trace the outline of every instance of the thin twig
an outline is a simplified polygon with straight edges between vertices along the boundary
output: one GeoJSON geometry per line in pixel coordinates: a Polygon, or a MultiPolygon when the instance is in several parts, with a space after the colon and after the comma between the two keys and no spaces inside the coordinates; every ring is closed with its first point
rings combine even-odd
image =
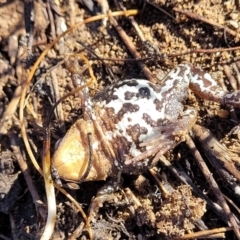
{"type": "Polygon", "coordinates": [[[83,48],[90,52],[90,53],[96,57],[95,59],[100,61],[109,75],[110,75],[111,81],[113,81],[115,77],[114,76],[113,72],[111,70],[108,66],[109,65],[105,64],[104,60],[100,57],[89,47],[81,41],[78,40],[77,42],[83,46],[83,48]]]}
{"type": "MultiPolygon", "coordinates": [[[[212,238],[216,238],[214,236],[214,234],[223,233],[228,231],[232,231],[233,229],[233,227],[223,227],[221,228],[217,228],[209,230],[205,230],[193,233],[187,234],[185,234],[182,238],[181,236],[181,240],[186,239],[194,239],[202,237],[202,238],[208,236],[212,235],[212,238]]],[[[176,240],[180,238],[174,238],[176,240]]],[[[240,228],[239,226],[238,229],[240,228]]]]}
{"type": "MultiPolygon", "coordinates": [[[[141,41],[144,42],[145,40],[145,38],[138,24],[135,20],[133,16],[128,16],[127,18],[130,22],[134,28],[136,32],[136,33],[141,41]]],[[[127,9],[123,6],[124,5],[118,2],[120,1],[116,1],[116,0],[114,1],[116,6],[118,9],[119,10],[125,10],[127,9]]]]}
{"type": "Polygon", "coordinates": [[[11,228],[12,232],[12,236],[13,240],[18,240],[17,232],[16,229],[16,225],[14,221],[13,215],[10,213],[9,215],[11,228]]]}
{"type": "Polygon", "coordinates": [[[225,147],[218,142],[216,138],[211,134],[209,130],[203,127],[196,124],[195,124],[192,129],[192,130],[194,134],[202,144],[202,145],[206,152],[206,154],[210,154],[219,160],[228,171],[239,181],[240,181],[240,173],[234,164],[234,159],[236,158],[237,160],[237,156],[232,153],[232,154],[229,153],[225,147]]]}
{"type": "Polygon", "coordinates": [[[25,0],[24,3],[24,12],[25,28],[26,32],[27,42],[28,53],[30,54],[32,53],[33,37],[34,39],[33,33],[34,35],[34,1],[32,0],[25,0]]]}
{"type": "Polygon", "coordinates": [[[28,188],[32,196],[36,209],[40,214],[43,220],[45,220],[47,215],[46,214],[46,213],[43,202],[42,202],[38,193],[33,183],[28,165],[27,164],[23,157],[19,148],[19,145],[18,140],[16,135],[12,133],[10,138],[11,144],[11,146],[16,157],[20,168],[23,174],[25,179],[28,186],[28,188]]]}
{"type": "MultiPolygon", "coordinates": [[[[122,39],[130,52],[134,58],[141,58],[141,56],[136,49],[133,43],[126,33],[118,23],[115,18],[111,17],[110,16],[110,21],[113,26],[114,26],[119,35],[122,39]]],[[[140,62],[138,62],[138,64],[139,68],[143,71],[147,79],[152,82],[155,83],[156,81],[152,76],[151,72],[150,71],[145,65],[144,63],[140,62]]]]}
{"type": "Polygon", "coordinates": [[[193,135],[197,138],[201,145],[203,149],[206,156],[207,156],[209,160],[221,177],[222,181],[225,182],[226,185],[230,187],[235,194],[238,199],[240,199],[240,186],[237,182],[237,180],[240,176],[239,172],[236,168],[231,162],[232,158],[234,158],[234,153],[230,154],[228,150],[218,142],[216,138],[212,135],[210,131],[202,126],[197,125],[192,128],[193,135]],[[230,170],[231,173],[236,173],[237,175],[232,176],[223,168],[226,164],[230,170]]]}
{"type": "MultiPolygon", "coordinates": [[[[141,57],[133,59],[129,58],[122,59],[118,58],[101,58],[102,60],[107,61],[127,61],[125,62],[130,61],[134,62],[137,61],[145,61],[150,60],[154,57],[166,58],[172,58],[190,54],[197,53],[202,53],[206,54],[213,53],[225,52],[234,51],[240,50],[240,46],[236,46],[238,47],[227,48],[223,48],[205,49],[190,49],[185,51],[177,52],[169,54],[159,55],[154,55],[150,57],[141,57]]],[[[95,60],[95,58],[90,58],[90,60],[95,60]]],[[[228,61],[229,62],[224,62],[225,64],[230,62],[228,61]]]]}
{"type": "Polygon", "coordinates": [[[125,188],[124,191],[125,195],[126,195],[129,202],[130,202],[129,200],[130,198],[132,202],[133,200],[133,202],[137,207],[141,207],[142,205],[138,198],[134,195],[130,189],[131,188],[125,188]]]}
{"type": "Polygon", "coordinates": [[[149,169],[149,171],[155,180],[162,191],[163,196],[166,198],[170,195],[170,192],[165,188],[164,183],[163,185],[159,178],[157,172],[153,169],[149,169]]]}
{"type": "Polygon", "coordinates": [[[238,47],[225,48],[221,48],[207,49],[190,49],[186,51],[173,53],[174,54],[165,54],[167,55],[165,56],[170,58],[179,56],[184,55],[195,53],[206,53],[204,54],[211,53],[217,53],[222,52],[233,51],[240,50],[240,46],[236,46],[238,47]]]}
{"type": "Polygon", "coordinates": [[[224,196],[229,203],[235,208],[238,213],[239,215],[240,213],[240,208],[231,200],[233,199],[231,199],[225,195],[224,196]]]}
{"type": "Polygon", "coordinates": [[[77,228],[76,228],[72,234],[68,239],[69,240],[74,240],[78,238],[82,232],[83,229],[85,225],[84,222],[81,222],[77,228]]]}
{"type": "MultiPolygon", "coordinates": [[[[51,84],[52,85],[55,97],[55,102],[57,102],[61,97],[59,91],[58,80],[56,74],[56,70],[55,68],[52,72],[51,70],[51,75],[52,79],[51,84]]],[[[62,105],[61,101],[56,108],[57,112],[56,114],[58,118],[59,124],[62,132],[65,132],[64,117],[62,106],[62,105]]]]}
{"type": "Polygon", "coordinates": [[[239,72],[240,68],[240,61],[236,61],[235,65],[236,63],[236,67],[235,69],[237,76],[238,84],[240,87],[240,70],[239,72]]]}
{"type": "Polygon", "coordinates": [[[149,1],[150,0],[146,0],[146,2],[150,5],[151,5],[159,10],[168,16],[174,21],[176,21],[176,19],[170,14],[162,8],[158,6],[158,5],[154,3],[149,1]]]}
{"type": "Polygon", "coordinates": [[[238,239],[240,239],[240,232],[238,228],[238,225],[228,205],[216,182],[203,159],[200,154],[195,145],[193,141],[189,135],[186,135],[186,142],[196,160],[197,160],[198,165],[200,168],[212,190],[216,196],[220,204],[224,210],[227,218],[233,227],[233,229],[238,239]]]}
{"type": "Polygon", "coordinates": [[[195,186],[190,177],[185,173],[184,169],[181,169],[179,170],[172,165],[163,155],[159,160],[160,160],[161,164],[162,164],[170,170],[175,176],[178,179],[185,184],[190,185],[194,193],[206,201],[209,208],[217,214],[221,219],[227,223],[228,221],[224,215],[223,209],[217,204],[213,202],[195,186]]]}
{"type": "Polygon", "coordinates": [[[225,30],[228,33],[234,36],[239,37],[240,37],[240,36],[237,32],[232,30],[229,28],[219,24],[215,22],[204,17],[198,15],[189,11],[188,11],[181,9],[177,8],[173,8],[174,11],[177,12],[184,14],[193,19],[204,22],[213,26],[214,27],[225,30]]]}
{"type": "MultiPolygon", "coordinates": [[[[2,234],[0,234],[0,238],[4,240],[11,240],[13,239],[9,238],[2,234]]],[[[14,240],[15,240],[15,239],[14,238],[14,240]]]]}
{"type": "Polygon", "coordinates": [[[56,33],[54,19],[52,11],[51,6],[50,0],[48,0],[47,3],[47,11],[49,16],[51,31],[51,35],[52,39],[55,39],[56,37],[56,33]]]}
{"type": "Polygon", "coordinates": [[[237,84],[236,80],[233,75],[232,76],[231,70],[228,64],[224,64],[223,67],[224,72],[226,75],[234,91],[238,90],[237,89],[237,84]]]}
{"type": "Polygon", "coordinates": [[[15,112],[16,112],[18,105],[18,103],[20,99],[22,91],[22,87],[20,86],[19,86],[15,89],[14,94],[11,100],[7,106],[3,115],[1,119],[0,120],[0,135],[5,134],[7,133],[5,132],[7,128],[6,127],[6,122],[11,119],[15,112]]]}

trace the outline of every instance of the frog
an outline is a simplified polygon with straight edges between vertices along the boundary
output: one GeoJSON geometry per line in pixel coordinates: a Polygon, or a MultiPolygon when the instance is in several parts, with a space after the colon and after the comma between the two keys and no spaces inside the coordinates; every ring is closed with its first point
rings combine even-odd
{"type": "MultiPolygon", "coordinates": [[[[57,172],[58,178],[67,182],[71,182],[79,184],[83,182],[105,180],[110,179],[103,188],[99,190],[98,196],[111,193],[119,189],[122,174],[139,174],[155,165],[160,157],[170,150],[174,148],[184,140],[184,135],[190,132],[197,119],[198,113],[196,109],[185,105],[188,95],[189,89],[199,97],[207,100],[216,102],[223,105],[228,105],[236,107],[240,107],[240,92],[227,92],[222,89],[210,74],[206,72],[201,68],[187,63],[183,63],[174,68],[162,79],[161,84],[157,83],[153,83],[145,79],[128,79],[114,83],[106,87],[91,98],[87,87],[80,94],[82,112],[82,116],[73,124],[59,144],[52,158],[52,166],[53,172],[57,172]]],[[[81,85],[85,85],[85,81],[76,74],[72,77],[79,80],[81,85]]]]}

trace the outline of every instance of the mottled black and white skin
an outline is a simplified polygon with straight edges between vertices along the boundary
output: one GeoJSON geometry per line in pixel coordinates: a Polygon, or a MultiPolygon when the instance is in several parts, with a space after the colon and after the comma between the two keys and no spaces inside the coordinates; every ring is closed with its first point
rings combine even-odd
{"type": "Polygon", "coordinates": [[[114,164],[120,169],[127,173],[133,173],[142,167],[147,166],[152,162],[154,163],[160,156],[170,149],[175,147],[182,140],[177,136],[188,132],[196,121],[197,113],[194,108],[184,108],[184,103],[188,95],[188,88],[190,88],[198,95],[206,99],[226,104],[233,103],[239,106],[239,93],[226,93],[218,86],[216,82],[210,75],[199,68],[190,66],[189,64],[181,64],[176,68],[169,72],[167,76],[162,80],[162,85],[155,84],[143,79],[135,79],[125,80],[108,87],[94,97],[92,105],[93,109],[100,108],[97,118],[107,119],[113,124],[105,124],[105,135],[108,141],[112,143],[115,154],[114,164]]]}
{"type": "MultiPolygon", "coordinates": [[[[83,118],[77,127],[73,125],[69,132],[78,130],[80,134],[88,129],[92,137],[92,142],[91,146],[87,145],[82,149],[91,148],[93,165],[97,166],[93,174],[89,168],[85,172],[83,181],[98,180],[103,180],[110,176],[114,178],[120,178],[121,173],[134,174],[138,173],[156,163],[160,156],[173,148],[183,140],[182,136],[190,131],[196,120],[197,116],[197,111],[193,108],[184,106],[188,93],[189,88],[197,95],[202,98],[213,101],[238,107],[240,106],[240,93],[236,92],[230,93],[223,91],[212,77],[201,69],[185,63],[180,65],[169,72],[162,81],[161,85],[155,84],[143,79],[134,79],[124,80],[107,87],[91,99],[88,95],[88,89],[84,89],[82,93],[82,107],[84,111],[83,118]],[[98,175],[103,169],[100,168],[107,168],[104,174],[98,175]],[[86,173],[89,169],[89,176],[86,177],[86,173]],[[101,166],[101,163],[104,159],[105,161],[101,166]]],[[[64,173],[72,171],[69,164],[69,170],[66,160],[75,157],[74,153],[70,153],[63,151],[59,154],[55,153],[53,164],[60,174],[63,179],[76,181],[80,180],[82,172],[71,177],[64,173]],[[67,169],[59,169],[64,165],[67,169]]],[[[86,133],[81,136],[81,142],[86,134],[86,133]]],[[[109,192],[115,188],[108,187],[109,192]]],[[[88,153],[82,157],[87,159],[88,153]]],[[[65,145],[63,144],[59,148],[63,149],[65,145]]],[[[66,133],[69,136],[74,133],[66,133]]],[[[75,171],[78,171],[76,164],[75,171]]]]}

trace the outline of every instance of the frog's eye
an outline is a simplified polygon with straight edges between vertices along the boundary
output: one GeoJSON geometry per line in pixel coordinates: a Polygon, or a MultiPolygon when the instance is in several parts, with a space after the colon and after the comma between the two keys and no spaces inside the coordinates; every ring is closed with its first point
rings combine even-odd
{"type": "Polygon", "coordinates": [[[138,93],[139,91],[139,95],[143,98],[148,98],[148,100],[151,96],[149,88],[145,87],[141,87],[140,89],[139,87],[138,93]]]}

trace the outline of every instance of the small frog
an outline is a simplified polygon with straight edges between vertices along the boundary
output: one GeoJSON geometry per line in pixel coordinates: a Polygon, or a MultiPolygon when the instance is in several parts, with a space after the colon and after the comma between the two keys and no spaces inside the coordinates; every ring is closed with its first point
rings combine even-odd
{"type": "MultiPolygon", "coordinates": [[[[73,124],[60,143],[52,159],[52,168],[58,172],[60,178],[68,182],[75,182],[80,183],[84,181],[106,180],[109,176],[113,180],[99,191],[98,195],[104,194],[112,192],[118,188],[122,173],[131,174],[138,174],[147,168],[151,167],[158,161],[159,157],[183,141],[182,135],[189,132],[196,121],[197,117],[197,111],[193,108],[183,106],[188,94],[188,87],[201,98],[237,107],[240,107],[240,92],[233,92],[231,93],[223,91],[213,78],[199,67],[195,67],[186,63],[178,66],[169,72],[162,81],[162,85],[155,84],[143,79],[131,79],[122,81],[107,87],[102,91],[97,94],[91,99],[88,94],[88,90],[86,87],[81,93],[81,97],[83,116],[73,124]]],[[[81,84],[85,84],[83,80],[81,84]]]]}

